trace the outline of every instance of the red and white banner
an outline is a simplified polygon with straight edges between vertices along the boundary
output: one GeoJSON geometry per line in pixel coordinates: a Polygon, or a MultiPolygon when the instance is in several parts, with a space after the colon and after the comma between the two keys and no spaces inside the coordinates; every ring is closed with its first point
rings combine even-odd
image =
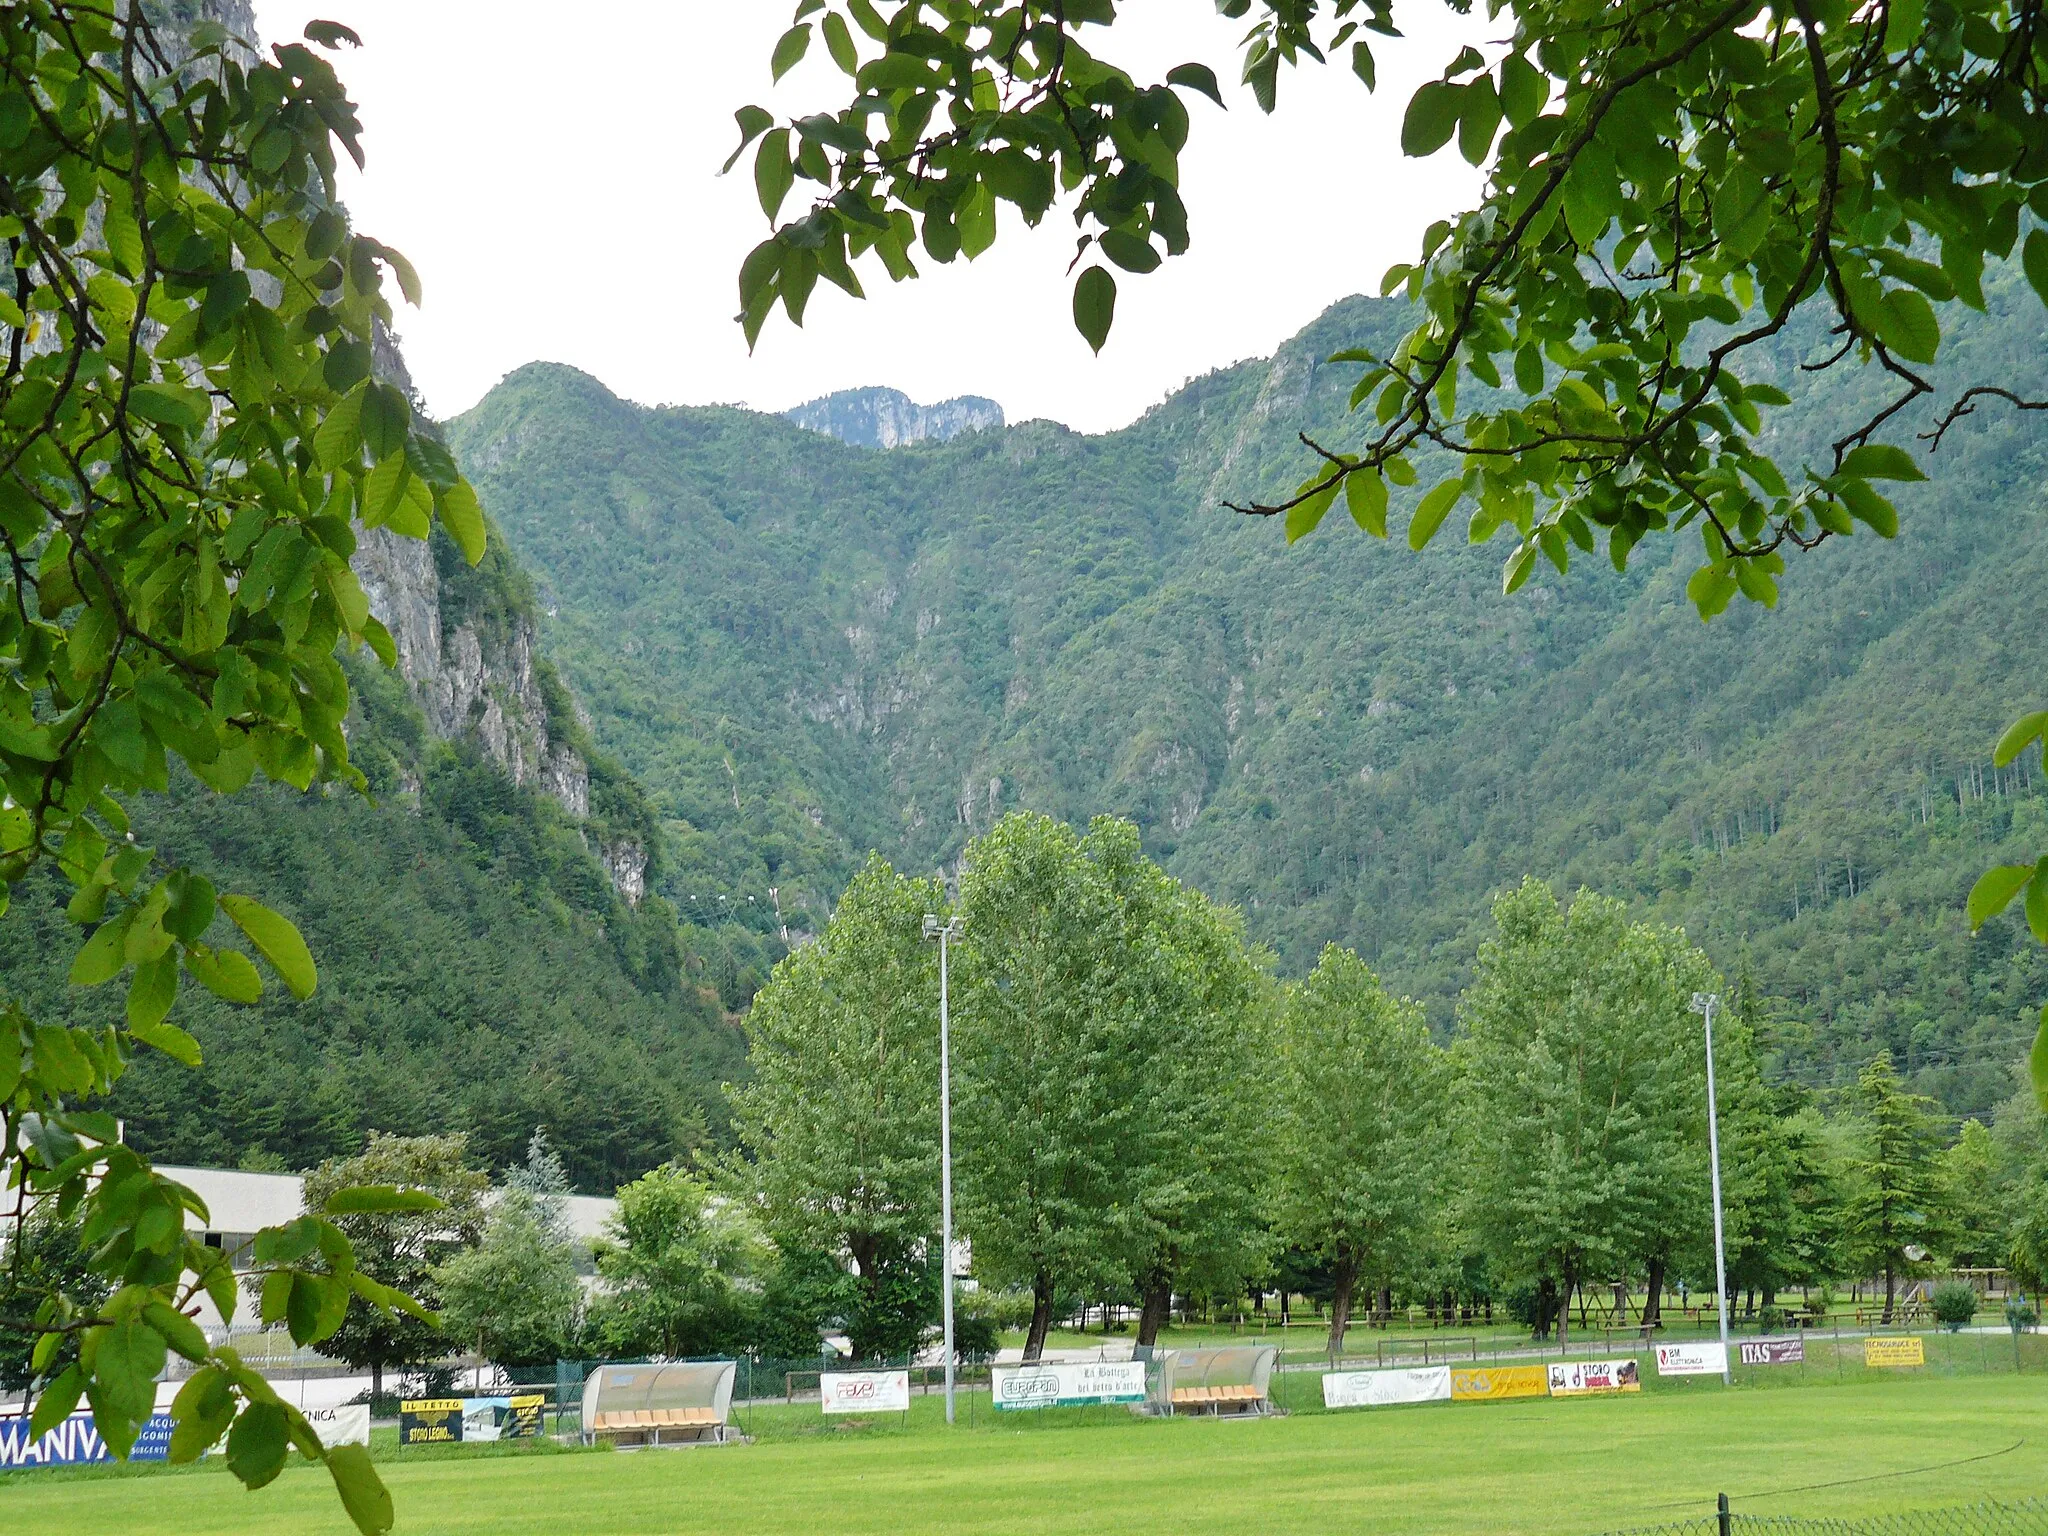
{"type": "Polygon", "coordinates": [[[1689,1343],[1685,1344],[1659,1344],[1655,1351],[1657,1372],[1661,1376],[1722,1375],[1727,1369],[1726,1351],[1720,1343],[1689,1343]]]}
{"type": "Polygon", "coordinates": [[[825,1414],[908,1411],[910,1403],[909,1374],[907,1370],[842,1373],[822,1373],[820,1379],[821,1407],[825,1414]]]}

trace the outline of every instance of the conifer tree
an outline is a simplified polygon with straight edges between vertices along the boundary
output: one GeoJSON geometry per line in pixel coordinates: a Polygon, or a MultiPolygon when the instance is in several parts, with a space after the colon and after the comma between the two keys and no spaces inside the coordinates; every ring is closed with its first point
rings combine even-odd
{"type": "Polygon", "coordinates": [[[1861,1139],[1844,1216],[1847,1256],[1867,1274],[1882,1273],[1885,1291],[1882,1320],[1889,1324],[1894,1317],[1897,1280],[1925,1261],[1927,1252],[1939,1244],[1945,1227],[1937,1129],[1926,1098],[1910,1093],[1899,1080],[1888,1049],[1876,1055],[1859,1076],[1853,1099],[1861,1139]]]}

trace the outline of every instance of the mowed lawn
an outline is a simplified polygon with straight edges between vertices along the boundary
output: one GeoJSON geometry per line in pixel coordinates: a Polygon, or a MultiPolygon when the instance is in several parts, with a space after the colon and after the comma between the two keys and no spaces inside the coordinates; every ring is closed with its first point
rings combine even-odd
{"type": "MultiPolygon", "coordinates": [[[[1242,1422],[1112,1420],[1074,1427],[1016,1426],[945,1429],[925,1399],[908,1428],[835,1430],[723,1449],[407,1462],[397,1453],[381,1459],[407,1536],[669,1536],[680,1532],[884,1536],[931,1530],[974,1533],[1215,1532],[1219,1536],[1519,1532],[1582,1536],[1707,1513],[1720,1490],[1748,1513],[1851,1516],[2039,1494],[2048,1488],[2048,1379],[2003,1377],[1872,1382],[1801,1390],[1416,1407],[1242,1422]]],[[[21,1474],[0,1488],[0,1526],[86,1536],[128,1536],[155,1531],[224,1536],[273,1531],[342,1536],[350,1530],[321,1471],[296,1468],[254,1495],[214,1468],[85,1478],[21,1474]]]]}

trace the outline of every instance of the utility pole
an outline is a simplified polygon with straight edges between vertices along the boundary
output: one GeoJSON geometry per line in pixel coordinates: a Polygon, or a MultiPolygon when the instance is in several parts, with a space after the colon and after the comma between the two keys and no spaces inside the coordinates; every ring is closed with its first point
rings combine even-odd
{"type": "Polygon", "coordinates": [[[950,1140],[950,1094],[948,960],[949,941],[964,936],[964,919],[956,916],[943,924],[936,914],[925,914],[922,937],[938,941],[940,968],[940,1075],[942,1211],[942,1301],[946,1423],[955,1424],[956,1351],[954,1333],[954,1297],[952,1243],[952,1178],[950,1140]]]}
{"type": "Polygon", "coordinates": [[[1711,1025],[1713,1008],[1719,997],[1709,993],[1694,993],[1691,1000],[1691,1010],[1702,1014],[1704,1020],[1711,1176],[1717,1285],[1717,1315],[1722,1353],[1724,1386],[1732,1384],[1728,1356],[1728,1291],[1726,1278],[1721,1179],[1720,1175],[1713,1039],[1711,1025]]]}

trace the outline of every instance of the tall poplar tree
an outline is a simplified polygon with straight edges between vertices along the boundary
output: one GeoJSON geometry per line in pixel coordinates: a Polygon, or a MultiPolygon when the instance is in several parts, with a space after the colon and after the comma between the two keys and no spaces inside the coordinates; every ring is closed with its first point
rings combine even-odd
{"type": "Polygon", "coordinates": [[[923,915],[945,911],[945,890],[937,880],[900,877],[879,855],[872,855],[843,895],[822,937],[781,960],[748,1015],[751,1079],[729,1089],[735,1135],[747,1158],[727,1165],[728,1180],[757,1201],[764,1227],[784,1248],[844,1255],[858,1281],[849,1332],[859,1354],[894,1355],[914,1346],[935,1300],[927,1277],[939,1228],[938,1003],[937,955],[922,936],[923,915]]]}
{"type": "Polygon", "coordinates": [[[1327,1262],[1332,1286],[1329,1350],[1333,1356],[1342,1351],[1357,1285],[1383,1283],[1405,1268],[1422,1248],[1448,1194],[1451,1103],[1449,1061],[1430,1036],[1419,1003],[1391,996],[1356,953],[1331,944],[1307,979],[1290,991],[1282,1012],[1276,1114],[1278,1129],[1273,1220],[1282,1241],[1327,1262]]]}
{"type": "Polygon", "coordinates": [[[1674,931],[1628,921],[1622,903],[1583,891],[1563,910],[1548,887],[1533,877],[1495,902],[1498,936],[1481,946],[1477,979],[1461,1003],[1461,1164],[1469,1174],[1468,1219],[1486,1247],[1512,1272],[1543,1285],[1563,1328],[1573,1289],[1581,1284],[1622,1279],[1676,1221],[1698,1225],[1705,1206],[1703,1055],[1689,1004],[1693,992],[1714,989],[1712,967],[1674,931]]]}

